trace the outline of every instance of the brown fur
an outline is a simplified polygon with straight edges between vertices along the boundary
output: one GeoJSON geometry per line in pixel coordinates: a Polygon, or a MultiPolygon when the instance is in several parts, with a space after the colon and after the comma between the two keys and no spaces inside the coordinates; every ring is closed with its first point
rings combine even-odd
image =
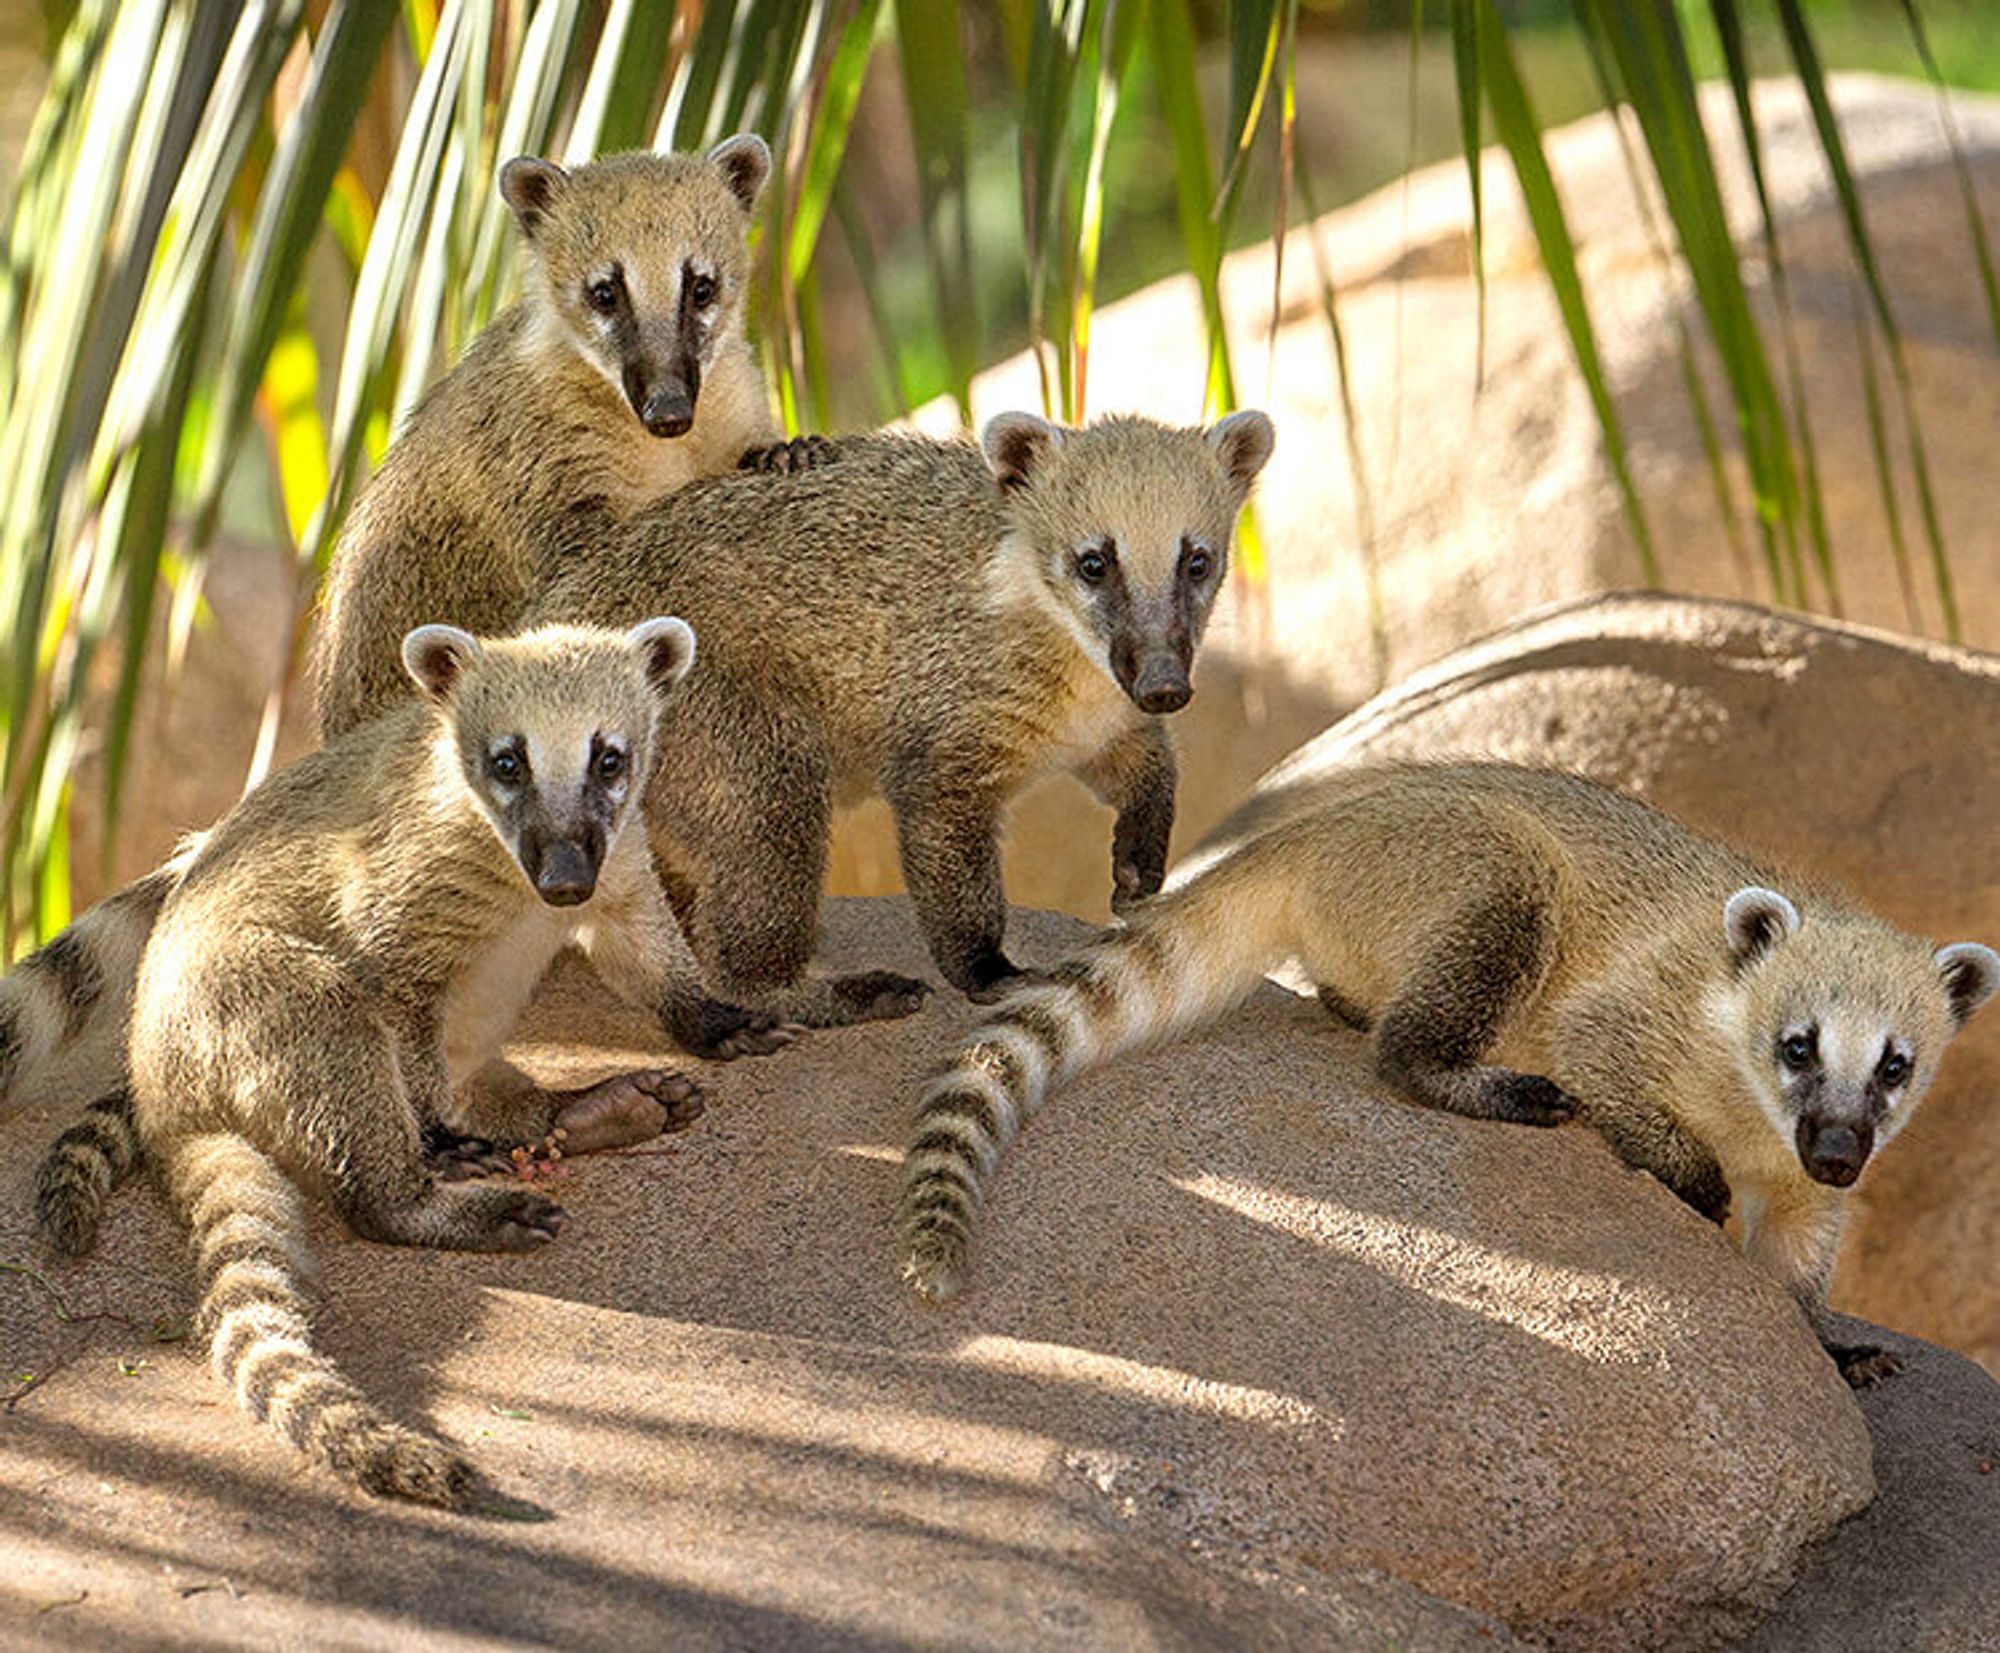
{"type": "MultiPolygon", "coordinates": [[[[322,736],[333,739],[408,694],[398,648],[406,631],[442,620],[485,635],[513,631],[545,573],[539,555],[557,523],[617,520],[692,478],[728,472],[747,459],[766,469],[805,468],[822,450],[811,441],[763,449],[773,433],[767,398],[743,332],[750,209],[770,163],[761,140],[742,135],[704,155],[616,155],[567,173],[530,229],[526,289],[420,403],[347,519],[330,569],[314,662],[322,736]],[[678,288],[691,260],[716,278],[719,295],[692,348],[701,374],[690,431],[676,439],[653,436],[607,372],[610,364],[581,297],[586,279],[608,262],[620,263],[638,321],[659,320],[641,305],[648,295],[680,340],[678,288]]],[[[154,919],[188,857],[188,852],[100,904],[0,981],[0,1105],[37,1085],[58,1059],[77,1087],[105,1095],[125,1083],[124,1035],[132,982],[154,919]]],[[[671,347],[650,351],[668,369],[671,347]]]]}
{"type": "Polygon", "coordinates": [[[422,399],[343,528],[328,577],[314,669],[322,738],[334,738],[408,693],[396,650],[405,631],[442,620],[485,635],[511,631],[549,575],[544,551],[560,526],[615,523],[694,478],[728,472],[773,434],[769,403],[743,328],[750,274],[749,209],[768,169],[768,155],[755,138],[737,138],[705,156],[622,153],[564,173],[543,163],[537,192],[509,192],[530,251],[523,294],[422,399]],[[629,358],[646,386],[661,383],[676,361],[683,279],[690,265],[713,276],[719,296],[687,348],[700,369],[691,429],[673,438],[649,433],[621,380],[629,358]],[[585,303],[587,287],[616,267],[628,309],[608,324],[585,303]]]}
{"type": "Polygon", "coordinates": [[[876,972],[832,982],[808,978],[832,809],[879,792],[897,813],[904,877],[940,971],[960,990],[986,997],[1018,972],[1004,952],[998,827],[1008,801],[1041,773],[1072,769],[1119,811],[1113,879],[1121,901],[1159,887],[1173,815],[1173,760],[1164,727],[1135,702],[1150,692],[1166,710],[1185,702],[1187,670],[1224,571],[1233,521],[1271,445],[1269,421],[1246,413],[1204,432],[1121,418],[1067,434],[1022,414],[993,421],[981,450],[973,444],[881,435],[842,442],[837,464],[776,480],[726,479],[691,485],[612,536],[573,545],[535,617],[611,625],[665,603],[688,614],[703,637],[703,667],[667,715],[672,755],[648,796],[654,849],[716,990],[814,1025],[912,1009],[921,984],[876,972]],[[1087,555],[1100,579],[1088,586],[1079,571],[1087,555]]]}
{"type": "MultiPolygon", "coordinates": [[[[1053,1083],[1123,1050],[1192,1029],[1241,1001],[1272,968],[1298,961],[1343,1022],[1373,1027],[1378,1070],[1413,1100],[1466,1115],[1549,1126],[1578,1113],[1621,1153],[1718,1221],[1734,1201],[1749,1253],[1787,1281],[1819,1328],[1841,1217],[1840,1193],[1807,1170],[1807,1145],[1822,1124],[1885,1142],[1913,1113],[1953,1032],[1993,988],[2000,958],[1973,946],[1939,949],[1797,883],[1791,929],[1765,869],[1632,799],[1572,776],[1499,765],[1362,766],[1246,804],[1160,898],[1070,967],[1070,984],[1035,988],[1008,1002],[926,1092],[905,1185],[906,1274],[921,1295],[944,1299],[959,1290],[982,1186],[1020,1124],[1053,1083]],[[1808,1085],[1778,1061],[1786,1033],[1814,1027],[1824,1070],[1808,1085]],[[1908,1055],[1908,1079],[1890,1088],[1878,1079],[1890,1047],[1908,1055]],[[1754,920],[1726,930],[1725,908],[1754,920]]],[[[1880,1370],[1875,1351],[1835,1351],[1850,1374],[1880,1370]]]]}
{"type": "MultiPolygon", "coordinates": [[[[499,1045],[551,957],[574,941],[619,995],[674,1022],[703,1001],[691,959],[656,886],[642,833],[624,831],[652,766],[660,701],[692,659],[692,635],[679,623],[654,621],[625,637],[558,627],[483,646],[446,627],[413,632],[406,653],[429,693],[272,777],[215,828],[166,901],[142,961],[131,1026],[131,1126],[193,1236],[213,1363],[244,1406],[324,1466],[374,1492],[457,1506],[473,1495],[473,1472],[451,1449],[389,1421],[310,1343],[302,1188],[325,1194],[358,1235],[388,1243],[496,1250],[529,1250],[555,1236],[562,1212],[519,1187],[445,1184],[423,1150],[427,1136],[465,1132],[503,1144],[537,1140],[562,1120],[593,1145],[614,1145],[656,1132],[686,1098],[662,1074],[639,1074],[576,1093],[548,1093],[498,1059],[499,1045]],[[500,752],[526,754],[518,779],[503,778],[500,752]]],[[[43,1202],[44,1237],[53,1245],[88,1237],[74,1177],[43,1202]]],[[[789,1035],[739,1014],[735,1036],[748,1048],[771,1048],[789,1035]]]]}

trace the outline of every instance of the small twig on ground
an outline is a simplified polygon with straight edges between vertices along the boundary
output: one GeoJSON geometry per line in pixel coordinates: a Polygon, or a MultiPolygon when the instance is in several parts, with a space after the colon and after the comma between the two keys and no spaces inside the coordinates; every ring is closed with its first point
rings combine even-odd
{"type": "Polygon", "coordinates": [[[41,1287],[53,1302],[58,1319],[65,1323],[76,1324],[79,1319],[69,1309],[60,1292],[41,1270],[28,1264],[0,1259],[0,1271],[23,1275],[41,1287]]]}
{"type": "Polygon", "coordinates": [[[88,1598],[88,1590],[79,1590],[74,1596],[41,1603],[34,1608],[33,1616],[37,1618],[45,1614],[65,1608],[73,1607],[84,1603],[88,1598]]]}
{"type": "Polygon", "coordinates": [[[224,1576],[216,1580],[179,1587],[178,1594],[184,1599],[219,1590],[224,1591],[234,1600],[242,1600],[241,1594],[230,1578],[224,1576]]]}

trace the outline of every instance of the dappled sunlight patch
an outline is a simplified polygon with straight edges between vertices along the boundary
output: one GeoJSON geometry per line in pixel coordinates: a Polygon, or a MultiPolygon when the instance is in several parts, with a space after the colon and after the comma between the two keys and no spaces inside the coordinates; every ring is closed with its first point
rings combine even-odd
{"type": "Polygon", "coordinates": [[[1218,1381],[1171,1368],[1064,1345],[983,1333],[968,1340],[955,1354],[961,1363],[993,1372],[1053,1380],[1100,1389],[1123,1397],[1240,1421],[1293,1430],[1312,1429],[1338,1439],[1345,1431],[1344,1421],[1295,1396],[1256,1387],[1218,1381]]]}
{"type": "Polygon", "coordinates": [[[1399,1284],[1454,1307],[1475,1312],[1599,1364],[1666,1365],[1668,1349],[1688,1333],[1689,1306],[1672,1295],[1606,1274],[1517,1255],[1420,1223],[1289,1192],[1281,1193],[1207,1173],[1175,1182],[1184,1191],[1256,1222],[1373,1267],[1399,1284]]]}

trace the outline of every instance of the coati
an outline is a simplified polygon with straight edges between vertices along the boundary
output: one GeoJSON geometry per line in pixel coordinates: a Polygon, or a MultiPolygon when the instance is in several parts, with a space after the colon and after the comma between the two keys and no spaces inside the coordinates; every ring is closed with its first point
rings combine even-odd
{"type": "Polygon", "coordinates": [[[1011,997],[924,1092],[903,1193],[905,1277],[921,1296],[944,1300],[960,1290],[975,1211],[1000,1154],[1051,1085],[1124,1050],[1186,1032],[1240,1003],[1272,968],[1296,960],[1337,1019],[1372,1032],[1377,1072],[1412,1101],[1470,1116],[1549,1126],[1580,1115],[1620,1154],[1717,1222],[1735,1205],[1748,1253],[1788,1283],[1850,1381],[1865,1382],[1894,1368],[1891,1356],[1832,1343],[1824,1305],[1843,1215],[1840,1193],[1915,1111],[1954,1032],[2000,987],[2000,955],[1976,943],[1935,948],[1804,884],[1780,894],[1773,874],[1634,799],[1571,775],[1495,764],[1360,766],[1252,799],[1164,895],[1133,912],[1128,926],[1059,967],[1055,982],[1011,997]]]}
{"type": "Polygon", "coordinates": [[[694,478],[728,472],[775,436],[767,393],[744,332],[751,215],[771,165],[764,141],[745,133],[702,155],[617,154],[571,170],[527,156],[506,163],[499,185],[529,248],[522,298],[495,320],[420,403],[344,525],[328,576],[314,670],[321,738],[331,739],[407,694],[396,645],[411,626],[442,618],[479,633],[512,631],[549,571],[542,559],[558,525],[574,517],[582,530],[626,517],[694,478]]]}
{"type": "MultiPolygon", "coordinates": [[[[579,1092],[548,1093],[497,1057],[501,1043],[551,958],[577,943],[613,991],[671,1023],[713,1012],[657,885],[642,831],[628,830],[656,755],[661,704],[693,660],[694,635],[680,619],[652,618],[621,635],[556,627],[486,644],[451,626],[414,629],[401,651],[424,696],[291,766],[251,794],[213,830],[166,899],[142,961],[130,1027],[131,1126],[192,1234],[213,1365],[246,1409],[338,1475],[376,1493],[459,1507],[474,1495],[474,1472],[451,1448],[390,1421],[311,1344],[305,1292],[310,1273],[301,1187],[323,1191],[357,1235],[391,1244],[530,1251],[556,1236],[561,1208],[522,1187],[445,1181],[439,1171],[467,1169],[465,1131],[504,1146],[564,1127],[570,1152],[619,1145],[656,1133],[691,1101],[666,1073],[629,1074],[579,1092]],[[423,1145],[442,1131],[453,1142],[444,1167],[423,1145]]],[[[41,1237],[60,1252],[88,1243],[99,1193],[52,1157],[39,1192],[41,1237]]],[[[732,1038],[753,1049],[786,1043],[791,1030],[740,1017],[732,1038]]]]}
{"type": "Polygon", "coordinates": [[[833,807],[879,791],[896,813],[903,875],[934,959],[948,982],[976,998],[993,997],[1019,972],[1004,952],[998,828],[1007,802],[1038,774],[1069,768],[1117,810],[1113,890],[1120,905],[1159,888],[1174,811],[1174,760],[1162,719],[1191,699],[1189,669],[1225,571],[1234,521],[1274,441],[1265,415],[1243,411],[1201,431],[1118,417],[1070,431],[1022,413],[988,423],[981,444],[886,435],[840,440],[835,463],[777,479],[717,478],[686,487],[609,535],[564,547],[560,575],[530,612],[537,620],[619,625],[664,603],[687,615],[703,638],[703,670],[664,715],[670,755],[647,798],[654,853],[714,990],[812,1026],[913,1010],[923,985],[878,971],[829,981],[808,975],[833,807]]]}
{"type": "MultiPolygon", "coordinates": [[[[765,470],[808,465],[827,451],[817,439],[774,445],[769,403],[743,330],[751,213],[771,166],[763,140],[745,133],[701,155],[622,154],[569,170],[526,156],[507,163],[499,186],[528,241],[526,288],[419,404],[345,522],[330,570],[313,666],[322,737],[333,738],[407,693],[398,646],[411,627],[443,617],[478,633],[513,631],[538,580],[537,550],[556,521],[617,518],[691,479],[748,465],[765,470]]],[[[94,907],[0,981],[0,1106],[60,1062],[77,1088],[114,1093],[124,1077],[123,1032],[139,954],[184,855],[94,907]]]]}

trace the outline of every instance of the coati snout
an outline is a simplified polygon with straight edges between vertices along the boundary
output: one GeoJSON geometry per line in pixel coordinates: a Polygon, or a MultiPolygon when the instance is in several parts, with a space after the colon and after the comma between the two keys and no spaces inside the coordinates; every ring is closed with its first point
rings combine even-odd
{"type": "Polygon", "coordinates": [[[1800,1118],[1795,1135],[1797,1150],[1802,1166],[1815,1181],[1834,1187],[1847,1187],[1857,1180],[1872,1150],[1874,1131],[1869,1121],[1847,1122],[1807,1115],[1800,1118]]]}
{"type": "Polygon", "coordinates": [[[517,841],[517,859],[544,903],[558,907],[584,904],[594,893],[606,846],[603,833],[593,826],[575,837],[544,837],[538,829],[525,832],[517,841]]]}
{"type": "Polygon", "coordinates": [[[618,390],[647,432],[663,440],[686,436],[693,428],[704,375],[720,344],[740,335],[740,314],[749,279],[744,228],[771,167],[768,147],[753,134],[727,139],[702,157],[634,155],[611,156],[575,173],[528,155],[509,161],[500,173],[500,191],[528,237],[551,318],[578,353],[618,390]]]}
{"type": "Polygon", "coordinates": [[[548,906],[571,907],[590,901],[613,843],[642,794],[652,761],[659,706],[694,661],[694,633],[681,619],[662,617],[643,622],[626,634],[631,660],[610,680],[582,694],[575,680],[585,661],[588,633],[578,632],[574,651],[552,627],[546,676],[519,670],[498,674],[481,672],[485,654],[478,640],[456,627],[435,624],[416,628],[403,639],[403,658],[410,676],[440,709],[463,782],[529,884],[548,906]]]}
{"type": "Polygon", "coordinates": [[[660,438],[682,437],[692,428],[701,379],[699,362],[689,352],[678,355],[673,371],[650,383],[638,363],[628,363],[623,374],[624,389],[629,404],[649,433],[660,438]]]}

